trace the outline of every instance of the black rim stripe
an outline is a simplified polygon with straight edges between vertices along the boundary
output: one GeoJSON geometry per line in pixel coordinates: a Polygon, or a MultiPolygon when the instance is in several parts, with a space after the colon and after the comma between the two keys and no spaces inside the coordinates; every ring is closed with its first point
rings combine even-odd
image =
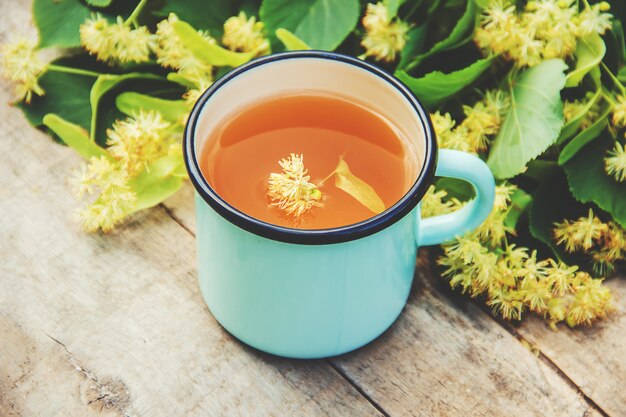
{"type": "Polygon", "coordinates": [[[197,101],[190,114],[185,130],[183,145],[185,163],[191,180],[196,190],[206,203],[224,218],[233,224],[247,231],[266,238],[282,242],[302,244],[329,244],[345,242],[365,237],[391,226],[412,211],[424,195],[434,176],[436,164],[437,146],[431,121],[423,106],[406,85],[393,76],[369,63],[349,56],[330,52],[309,50],[278,53],[258,58],[234,69],[212,84],[197,101]],[[256,67],[277,61],[298,58],[313,58],[339,61],[364,69],[381,78],[399,91],[409,102],[416,112],[421,122],[426,138],[424,164],[415,182],[407,193],[394,205],[376,216],[355,224],[329,229],[298,229],[279,226],[256,219],[236,209],[220,197],[211,187],[201,173],[196,154],[194,137],[196,128],[202,108],[213,94],[232,79],[256,67]]]}

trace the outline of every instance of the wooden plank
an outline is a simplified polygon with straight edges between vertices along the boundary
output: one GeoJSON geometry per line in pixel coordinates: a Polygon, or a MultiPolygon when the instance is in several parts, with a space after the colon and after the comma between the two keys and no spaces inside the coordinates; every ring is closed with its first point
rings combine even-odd
{"type": "MultiPolygon", "coordinates": [[[[195,272],[195,247],[193,237],[159,208],[138,215],[123,228],[108,236],[88,235],[81,231],[71,215],[76,206],[65,181],[69,170],[80,162],[71,150],[52,142],[49,137],[31,128],[17,109],[2,106],[0,110],[0,208],[0,336],[0,416],[155,416],[257,415],[350,416],[381,414],[329,365],[319,361],[302,363],[268,356],[243,346],[222,330],[209,313],[200,295],[195,272]]],[[[0,101],[10,101],[6,86],[0,93],[0,101]]]]}
{"type": "Polygon", "coordinates": [[[550,330],[541,320],[534,318],[523,323],[517,330],[522,337],[532,343],[553,363],[586,395],[591,398],[603,410],[610,415],[618,416],[626,414],[626,391],[623,386],[626,381],[626,276],[620,275],[607,280],[606,284],[614,291],[616,311],[608,319],[588,328],[571,329],[566,326],[559,326],[557,331],[550,330]]]}
{"type": "Polygon", "coordinates": [[[425,263],[418,268],[414,289],[407,307],[398,322],[378,340],[359,351],[333,361],[378,404],[393,416],[446,415],[463,416],[467,415],[504,416],[515,410],[515,415],[554,416],[578,416],[596,412],[557,373],[533,354],[488,316],[470,302],[451,293],[440,279],[435,277],[425,263]]]}

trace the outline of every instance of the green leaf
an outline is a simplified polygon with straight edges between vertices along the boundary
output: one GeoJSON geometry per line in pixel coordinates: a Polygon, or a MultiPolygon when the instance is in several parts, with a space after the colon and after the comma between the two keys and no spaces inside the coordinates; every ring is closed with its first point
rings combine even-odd
{"type": "Polygon", "coordinates": [[[619,183],[605,172],[604,161],[608,150],[612,148],[615,142],[609,133],[605,131],[601,137],[585,146],[583,150],[567,162],[564,166],[572,193],[576,199],[584,203],[593,202],[602,209],[610,213],[613,217],[622,227],[626,227],[626,182],[619,183]]]}
{"type": "Polygon", "coordinates": [[[416,55],[420,53],[423,49],[426,38],[428,26],[427,22],[421,25],[410,29],[407,34],[407,40],[405,46],[400,53],[400,58],[397,69],[402,69],[406,67],[416,55]]]}
{"type": "Polygon", "coordinates": [[[181,155],[171,155],[158,159],[152,163],[136,177],[129,182],[129,186],[135,192],[137,197],[132,208],[128,214],[141,210],[155,206],[174,194],[180,189],[184,181],[184,163],[181,155]]]}
{"type": "Polygon", "coordinates": [[[275,32],[276,36],[283,44],[287,50],[309,50],[312,48],[291,32],[283,28],[278,28],[275,32]]]}
{"type": "Polygon", "coordinates": [[[203,61],[207,64],[217,66],[230,66],[235,67],[247,62],[255,56],[257,52],[234,52],[227,49],[223,48],[216,44],[210,42],[199,34],[192,26],[185,22],[180,20],[173,23],[174,31],[179,38],[182,44],[197,58],[203,61]]]}
{"type": "Polygon", "coordinates": [[[94,77],[49,71],[40,76],[39,82],[46,93],[43,97],[35,96],[30,104],[19,103],[18,107],[23,111],[31,124],[35,126],[41,126],[45,115],[49,113],[56,114],[62,118],[76,124],[86,129],[90,128],[91,117],[90,102],[89,97],[91,88],[95,80],[94,77]]]}
{"type": "Polygon", "coordinates": [[[506,217],[504,221],[505,226],[515,230],[518,222],[521,216],[531,204],[533,199],[531,195],[527,193],[523,190],[518,188],[513,193],[511,196],[511,205],[506,217]]]}
{"type": "Polygon", "coordinates": [[[512,177],[523,171],[528,162],[532,160],[543,152],[556,141],[564,121],[560,92],[565,84],[565,76],[563,72],[567,67],[563,61],[559,59],[547,60],[532,68],[526,70],[513,81],[509,80],[509,87],[511,106],[491,149],[487,163],[496,177],[502,179],[512,177]]]}
{"type": "Polygon", "coordinates": [[[582,82],[583,78],[590,70],[599,65],[606,52],[606,47],[604,42],[597,33],[588,35],[578,40],[576,52],[575,52],[577,60],[575,69],[568,73],[566,79],[565,87],[574,87],[578,85],[582,82]]]}
{"type": "Polygon", "coordinates": [[[284,28],[292,32],[312,48],[326,50],[335,50],[356,26],[359,16],[359,0],[263,0],[260,12],[261,18],[271,34],[278,28],[284,28]]]}
{"type": "Polygon", "coordinates": [[[383,2],[387,10],[388,15],[389,19],[392,19],[396,17],[398,10],[400,6],[401,2],[400,0],[384,0],[383,2]]]}
{"type": "Polygon", "coordinates": [[[105,74],[98,76],[91,89],[90,94],[91,118],[90,137],[93,139],[95,135],[96,131],[98,116],[98,106],[101,99],[106,93],[124,81],[131,79],[140,79],[163,80],[163,78],[150,73],[129,73],[121,75],[105,74]]]}
{"type": "Polygon", "coordinates": [[[549,247],[558,259],[570,265],[574,265],[579,263],[574,255],[567,253],[562,246],[557,245],[553,237],[554,222],[561,222],[565,219],[575,219],[586,214],[587,208],[575,200],[569,191],[565,176],[561,170],[558,170],[539,186],[537,190],[533,195],[533,199],[529,214],[529,225],[532,236],[538,239],[549,247]]]}
{"type": "Polygon", "coordinates": [[[86,130],[79,126],[69,122],[54,114],[47,114],[43,119],[43,124],[52,130],[64,143],[75,151],[81,156],[86,159],[93,157],[97,157],[104,156],[111,160],[113,160],[109,153],[94,142],[90,140],[86,130]]]}
{"type": "Polygon", "coordinates": [[[409,66],[412,68],[418,65],[422,61],[428,57],[442,51],[456,48],[471,40],[475,26],[477,11],[478,9],[475,0],[468,0],[465,11],[448,36],[444,39],[438,42],[427,52],[416,57],[409,66]]]}
{"type": "Polygon", "coordinates": [[[590,109],[594,106],[601,96],[601,90],[599,84],[597,88],[593,95],[582,109],[569,121],[564,125],[556,142],[558,144],[562,143],[574,136],[580,127],[590,109]]]}
{"type": "Polygon", "coordinates": [[[475,188],[466,181],[454,178],[442,177],[436,179],[435,182],[436,190],[445,190],[448,196],[446,200],[450,198],[455,198],[461,201],[469,201],[475,197],[475,188]]]}
{"type": "Polygon", "coordinates": [[[159,111],[167,121],[180,123],[190,111],[184,100],[170,100],[162,99],[143,94],[132,92],[124,92],[116,97],[115,103],[117,108],[123,113],[130,116],[137,113],[141,110],[147,111],[154,110],[159,111]]]}
{"type": "Polygon", "coordinates": [[[33,7],[33,14],[34,20],[39,32],[39,46],[43,48],[53,46],[65,48],[80,47],[80,40],[79,27],[89,17],[91,13],[90,9],[79,0],[34,0],[33,7]]]}
{"type": "Polygon", "coordinates": [[[109,6],[112,2],[112,0],[86,0],[86,3],[90,5],[90,6],[99,7],[105,7],[109,6]]]}
{"type": "Polygon", "coordinates": [[[559,155],[558,164],[563,165],[573,157],[587,144],[598,137],[608,124],[608,118],[612,111],[611,106],[607,106],[604,110],[592,125],[581,132],[563,148],[559,155]]]}
{"type": "Polygon", "coordinates": [[[159,17],[166,18],[171,13],[175,13],[181,20],[187,22],[194,27],[203,30],[207,30],[215,37],[221,36],[224,22],[230,17],[239,12],[235,3],[230,0],[161,0],[162,6],[153,13],[159,17]]]}
{"type": "Polygon", "coordinates": [[[558,165],[555,161],[549,160],[545,160],[537,159],[529,162],[527,166],[527,170],[522,174],[525,177],[530,178],[538,182],[542,182],[551,175],[552,175],[558,165]]]}
{"type": "Polygon", "coordinates": [[[485,71],[490,67],[492,58],[486,58],[477,61],[471,65],[463,69],[446,74],[439,71],[435,71],[427,74],[419,78],[412,77],[402,70],[396,72],[395,75],[408,86],[427,107],[432,108],[460,91],[465,87],[472,83],[485,71]]]}
{"type": "Polygon", "coordinates": [[[384,203],[373,188],[362,180],[352,174],[346,162],[341,157],[339,163],[334,172],[335,176],[335,186],[349,194],[366,207],[373,212],[378,214],[384,211],[385,207],[384,203]]]}
{"type": "Polygon", "coordinates": [[[191,89],[195,88],[197,87],[196,83],[183,76],[177,72],[171,72],[167,74],[167,80],[178,84],[186,88],[191,89]]]}

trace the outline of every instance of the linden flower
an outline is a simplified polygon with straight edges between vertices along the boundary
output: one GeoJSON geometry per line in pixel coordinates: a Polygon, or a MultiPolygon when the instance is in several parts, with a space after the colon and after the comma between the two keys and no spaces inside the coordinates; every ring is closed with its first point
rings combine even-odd
{"type": "Polygon", "coordinates": [[[614,148],[608,152],[608,155],[605,159],[605,169],[608,174],[613,176],[618,182],[622,182],[626,180],[626,146],[624,146],[618,142],[616,142],[614,148]]]}
{"type": "Polygon", "coordinates": [[[144,25],[132,30],[119,15],[115,24],[110,24],[107,20],[96,14],[95,16],[85,21],[80,27],[81,44],[93,55],[102,61],[123,63],[130,62],[145,62],[149,60],[153,37],[144,25]]]}
{"type": "Polygon", "coordinates": [[[221,41],[230,49],[234,51],[252,52],[254,51],[260,54],[269,52],[269,44],[268,40],[264,38],[262,31],[264,26],[263,22],[256,22],[256,18],[253,16],[248,19],[246,13],[242,11],[238,16],[231,17],[224,22],[224,34],[221,41]]]}
{"type": "Polygon", "coordinates": [[[501,54],[504,58],[515,62],[518,67],[533,66],[546,59],[555,58],[567,59],[575,52],[578,38],[594,33],[603,34],[611,25],[612,16],[604,12],[609,9],[608,3],[604,2],[586,8],[579,14],[577,4],[572,0],[545,0],[529,1],[522,13],[516,13],[514,2],[507,0],[493,0],[484,10],[480,25],[475,32],[474,39],[478,46],[486,53],[501,54]]]}
{"type": "Polygon", "coordinates": [[[361,43],[366,50],[362,57],[363,58],[370,56],[380,61],[393,62],[396,58],[396,54],[405,47],[409,25],[397,19],[393,21],[389,18],[386,6],[380,2],[375,4],[369,3],[366,12],[362,22],[366,30],[366,34],[361,43]]]}
{"type": "Polygon", "coordinates": [[[84,229],[89,232],[95,232],[99,230],[109,232],[132,210],[133,204],[136,199],[136,195],[131,189],[128,184],[129,177],[125,170],[115,163],[103,156],[99,158],[92,157],[87,164],[82,165],[80,171],[75,172],[74,177],[70,179],[76,197],[80,198],[97,192],[98,196],[85,207],[79,210],[78,214],[84,229]]]}
{"type": "Polygon", "coordinates": [[[131,175],[135,175],[144,169],[146,165],[158,158],[167,155],[172,141],[170,133],[171,124],[163,119],[161,113],[156,111],[140,111],[138,114],[123,121],[116,121],[111,129],[107,131],[108,139],[107,143],[109,152],[115,157],[120,159],[121,166],[131,175]]]}
{"type": "Polygon", "coordinates": [[[322,193],[315,184],[309,182],[310,176],[306,175],[307,171],[304,167],[302,155],[291,154],[289,158],[280,160],[279,164],[282,169],[282,173],[271,173],[269,178],[267,195],[271,200],[273,205],[284,211],[288,214],[298,217],[305,213],[315,206],[320,207],[321,203],[322,193]]]}
{"type": "Polygon", "coordinates": [[[19,38],[13,42],[0,46],[0,53],[2,56],[2,62],[3,76],[15,82],[15,92],[18,100],[24,100],[28,103],[30,103],[33,93],[42,96],[45,92],[38,83],[38,77],[46,70],[46,64],[39,59],[36,49],[36,42],[23,38],[19,38]]]}
{"type": "MultiPolygon", "coordinates": [[[[190,51],[184,46],[174,31],[173,23],[179,20],[175,13],[170,13],[168,17],[157,24],[155,52],[157,56],[157,62],[163,66],[178,70],[179,74],[195,84],[199,86],[212,82],[213,77],[212,75],[213,67],[200,60],[190,51]]],[[[211,43],[215,43],[215,40],[202,31],[197,32],[211,43]]]]}
{"type": "Polygon", "coordinates": [[[612,14],[606,12],[611,9],[608,2],[604,1],[585,8],[579,15],[578,18],[578,35],[582,37],[583,36],[595,33],[602,35],[609,29],[612,27],[612,14]]]}
{"type": "Polygon", "coordinates": [[[443,115],[438,112],[430,115],[432,119],[439,143],[442,148],[454,149],[476,154],[487,150],[492,136],[498,133],[509,105],[508,96],[502,91],[488,91],[483,98],[472,106],[463,106],[466,117],[461,124],[455,127],[455,122],[448,113],[443,115]]]}
{"type": "Polygon", "coordinates": [[[595,216],[591,208],[587,217],[582,217],[575,221],[565,220],[560,223],[555,223],[555,228],[553,231],[554,236],[558,244],[565,244],[565,250],[571,253],[580,250],[588,250],[593,246],[595,242],[599,240],[608,229],[608,226],[595,216]]]}
{"type": "Polygon", "coordinates": [[[463,205],[457,198],[448,198],[448,193],[444,190],[436,190],[435,186],[431,184],[421,201],[421,214],[423,218],[425,218],[441,214],[446,214],[455,211],[463,205]]]}
{"type": "Polygon", "coordinates": [[[612,115],[612,123],[617,127],[626,127],[626,96],[620,95],[616,97],[617,101],[613,108],[612,115]]]}

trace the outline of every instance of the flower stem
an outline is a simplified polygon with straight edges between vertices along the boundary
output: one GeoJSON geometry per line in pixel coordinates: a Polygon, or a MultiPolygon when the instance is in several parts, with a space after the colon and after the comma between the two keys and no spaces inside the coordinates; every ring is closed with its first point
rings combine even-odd
{"type": "Polygon", "coordinates": [[[103,74],[97,72],[70,67],[52,64],[48,64],[46,68],[49,71],[53,71],[84,76],[97,77],[103,74]]]}
{"type": "Polygon", "coordinates": [[[609,76],[615,85],[616,86],[620,89],[622,95],[626,95],[626,90],[622,84],[619,80],[606,65],[604,62],[600,63],[602,67],[609,76]]]}
{"type": "Polygon", "coordinates": [[[128,18],[126,19],[125,24],[132,23],[136,24],[134,25],[138,25],[137,18],[145,6],[147,4],[148,0],[141,0],[128,18]]]}

